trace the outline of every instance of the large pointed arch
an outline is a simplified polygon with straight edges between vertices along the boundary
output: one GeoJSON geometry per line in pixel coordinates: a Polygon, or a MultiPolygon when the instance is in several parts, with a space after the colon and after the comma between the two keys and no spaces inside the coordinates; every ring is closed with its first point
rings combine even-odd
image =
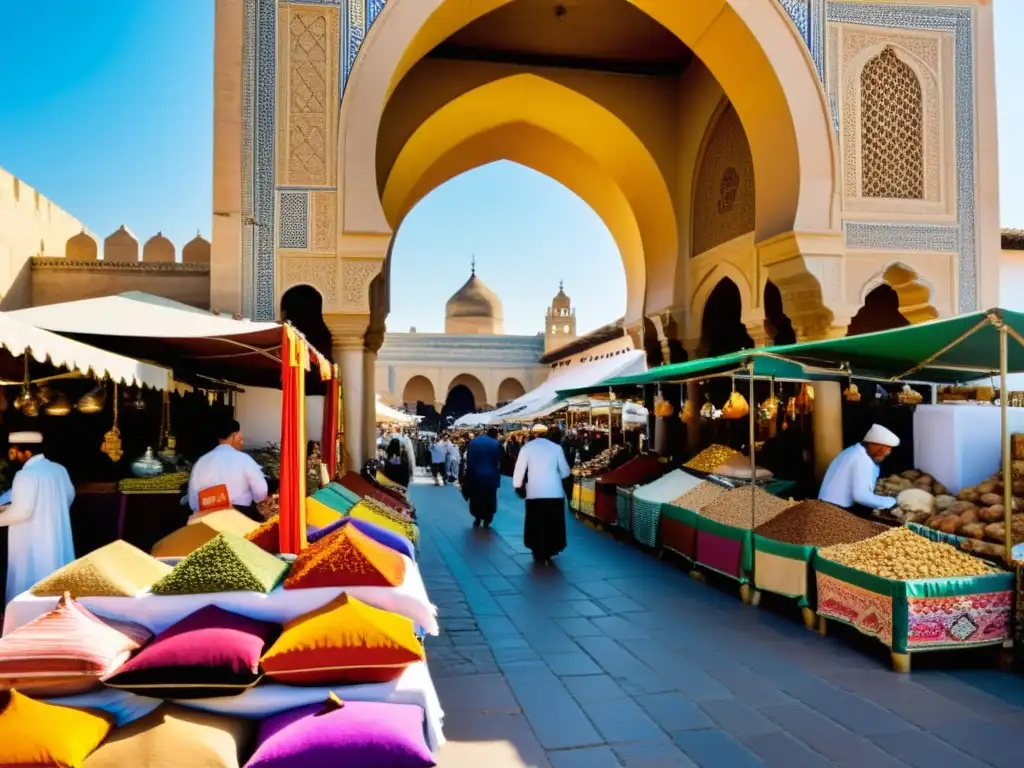
{"type": "MultiPolygon", "coordinates": [[[[777,3],[742,0],[703,0],[696,2],[653,0],[624,0],[638,7],[685,42],[718,80],[740,116],[750,143],[758,185],[773,194],[757,196],[756,237],[761,241],[789,231],[825,231],[835,229],[835,142],[824,94],[809,53],[794,26],[777,3]]],[[[340,223],[343,232],[391,234],[377,193],[376,142],[382,116],[390,95],[406,73],[431,49],[467,24],[513,0],[394,0],[386,5],[367,35],[350,75],[341,113],[339,143],[340,223]]]]}

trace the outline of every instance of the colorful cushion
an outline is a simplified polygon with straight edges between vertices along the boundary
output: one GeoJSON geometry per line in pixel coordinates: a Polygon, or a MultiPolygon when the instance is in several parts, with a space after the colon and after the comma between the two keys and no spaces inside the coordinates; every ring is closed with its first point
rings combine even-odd
{"type": "Polygon", "coordinates": [[[186,557],[221,533],[230,533],[241,537],[247,535],[258,527],[257,523],[235,509],[228,509],[208,514],[166,536],[154,545],[151,552],[154,557],[167,558],[181,558],[186,557]]]}
{"type": "Polygon", "coordinates": [[[143,695],[185,699],[228,695],[240,693],[260,679],[259,660],[265,646],[278,632],[279,626],[226,611],[216,606],[208,606],[191,614],[158,635],[151,643],[104,681],[107,686],[143,695]]]}
{"type": "Polygon", "coordinates": [[[403,502],[376,486],[364,477],[353,472],[348,472],[339,479],[340,484],[362,497],[372,498],[394,509],[409,513],[409,505],[403,502]]]}
{"type": "Polygon", "coordinates": [[[372,505],[370,499],[366,499],[352,507],[348,514],[354,518],[366,520],[382,527],[400,534],[415,545],[418,541],[418,526],[406,517],[395,511],[386,509],[381,505],[372,505]]]}
{"type": "Polygon", "coordinates": [[[162,579],[152,586],[151,591],[157,595],[194,594],[239,591],[270,593],[289,570],[287,563],[239,536],[229,533],[221,533],[182,560],[162,579]]]}
{"type": "Polygon", "coordinates": [[[284,683],[304,685],[320,685],[387,682],[396,679],[411,664],[424,659],[424,649],[415,634],[412,620],[368,605],[349,595],[343,594],[322,608],[287,623],[282,634],[261,660],[267,676],[284,683]]]}
{"type": "Polygon", "coordinates": [[[375,541],[396,551],[410,558],[415,560],[415,550],[410,541],[402,535],[371,522],[357,518],[346,517],[326,527],[310,533],[307,538],[309,543],[313,544],[347,525],[351,526],[359,530],[375,541]]]}
{"type": "Polygon", "coordinates": [[[336,494],[349,502],[349,506],[353,505],[359,501],[362,496],[359,495],[337,482],[330,482],[323,490],[328,490],[336,494]]]}
{"type": "Polygon", "coordinates": [[[296,559],[284,584],[284,589],[367,586],[393,587],[404,583],[406,562],[398,552],[374,540],[353,526],[345,526],[333,534],[306,548],[296,559]]]}
{"type": "Polygon", "coordinates": [[[319,528],[325,527],[341,519],[352,505],[347,505],[341,509],[337,508],[342,506],[339,500],[332,498],[329,494],[323,493],[323,489],[306,499],[305,515],[307,524],[319,528]]]}
{"type": "Polygon", "coordinates": [[[250,721],[211,714],[170,705],[164,705],[144,718],[117,730],[86,761],[83,768],[169,768],[173,766],[183,768],[238,768],[242,763],[241,753],[251,739],[253,727],[250,721]]]}
{"type": "Polygon", "coordinates": [[[423,731],[423,710],[414,705],[367,702],[340,702],[336,700],[283,713],[264,721],[259,728],[258,747],[245,768],[307,768],[311,766],[358,766],[362,768],[423,768],[436,765],[424,740],[423,731]]]}
{"type": "Polygon", "coordinates": [[[24,768],[30,766],[60,766],[78,768],[85,759],[104,740],[111,728],[111,719],[103,713],[72,709],[34,700],[15,691],[0,692],[0,765],[24,768]]]}
{"type": "MultiPolygon", "coordinates": [[[[101,620],[65,594],[54,609],[0,638],[0,689],[16,688],[33,696],[62,696],[78,694],[98,687],[100,678],[114,671],[150,638],[149,631],[134,625],[127,634],[101,620]]],[[[127,624],[117,624],[128,629],[127,624]]]]}
{"type": "Polygon", "coordinates": [[[117,540],[67,564],[35,584],[30,591],[35,596],[58,596],[67,593],[76,598],[89,596],[133,597],[145,591],[170,571],[170,567],[123,540],[117,540]]]}

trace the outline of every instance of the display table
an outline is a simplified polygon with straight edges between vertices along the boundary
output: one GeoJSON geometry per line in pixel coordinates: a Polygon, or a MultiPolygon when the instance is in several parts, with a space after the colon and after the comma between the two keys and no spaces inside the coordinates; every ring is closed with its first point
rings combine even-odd
{"type": "MultiPolygon", "coordinates": [[[[954,494],[966,487],[977,485],[999,470],[1002,462],[1001,451],[1001,409],[993,405],[961,404],[917,405],[913,417],[914,443],[914,462],[917,468],[933,476],[954,494]]],[[[1008,428],[1010,432],[1024,432],[1024,408],[1012,408],[1008,409],[1008,428]]]]}
{"type": "Polygon", "coordinates": [[[699,515],[697,517],[696,554],[695,559],[698,564],[735,580],[742,585],[748,584],[753,565],[752,545],[753,531],[721,523],[699,515]]]}
{"type": "Polygon", "coordinates": [[[916,652],[1000,645],[1012,636],[1011,619],[1014,602],[1014,574],[1008,573],[949,579],[894,581],[845,566],[818,556],[814,562],[818,593],[818,615],[821,620],[831,619],[850,625],[863,634],[874,637],[892,651],[894,670],[909,671],[911,654],[916,652]]]}
{"type": "Polygon", "coordinates": [[[662,549],[674,552],[692,561],[696,559],[697,520],[699,516],[696,512],[671,504],[662,504],[658,528],[658,542],[662,549]]]}
{"type": "Polygon", "coordinates": [[[753,557],[753,582],[756,590],[763,591],[795,599],[802,610],[805,624],[809,628],[813,628],[815,617],[811,608],[812,566],[817,548],[812,546],[779,542],[754,533],[752,537],[753,557]]]}
{"type": "MultiPolygon", "coordinates": [[[[406,580],[398,587],[340,587],[305,589],[284,589],[280,586],[269,594],[254,592],[230,592],[184,595],[156,595],[148,593],[133,597],[82,597],[77,599],[84,607],[106,617],[140,624],[157,634],[198,609],[211,605],[258,620],[282,624],[324,606],[344,592],[372,606],[408,617],[430,634],[437,635],[439,631],[435,607],[430,603],[422,577],[415,562],[403,556],[406,568],[406,580]]],[[[37,597],[26,591],[15,598],[7,607],[4,617],[3,635],[51,610],[57,605],[58,597],[37,597]]]]}

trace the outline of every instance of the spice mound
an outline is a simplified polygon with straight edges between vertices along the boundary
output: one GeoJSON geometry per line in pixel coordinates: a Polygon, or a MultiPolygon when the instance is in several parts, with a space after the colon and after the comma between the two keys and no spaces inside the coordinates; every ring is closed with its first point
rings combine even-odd
{"type": "Polygon", "coordinates": [[[807,500],[788,508],[774,518],[756,528],[755,533],[775,541],[806,546],[827,547],[858,542],[888,531],[888,526],[866,520],[829,503],[816,500],[807,500]]]}
{"type": "Polygon", "coordinates": [[[726,487],[710,482],[704,481],[673,501],[671,505],[698,512],[728,491],[726,487]]]}
{"type": "Polygon", "coordinates": [[[888,579],[902,580],[948,578],[987,575],[998,571],[981,560],[961,552],[949,544],[934,542],[905,528],[897,528],[857,543],[839,545],[820,550],[819,555],[826,559],[888,579]]]}
{"type": "Polygon", "coordinates": [[[734,450],[719,444],[713,444],[699,453],[683,466],[686,468],[708,473],[712,472],[728,460],[743,455],[734,450]]]}
{"type": "Polygon", "coordinates": [[[743,487],[729,490],[699,511],[701,515],[717,522],[747,530],[760,526],[774,518],[793,504],[758,488],[743,487]],[[753,514],[751,498],[753,492],[753,514]]]}

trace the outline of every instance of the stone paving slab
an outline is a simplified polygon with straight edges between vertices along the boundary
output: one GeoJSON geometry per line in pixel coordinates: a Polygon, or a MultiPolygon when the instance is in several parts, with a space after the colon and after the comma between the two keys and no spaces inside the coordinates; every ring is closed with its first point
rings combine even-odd
{"type": "Polygon", "coordinates": [[[833,768],[837,766],[1006,768],[1024,766],[1020,736],[1024,723],[1024,679],[972,664],[922,664],[909,676],[892,674],[880,649],[847,637],[820,637],[803,629],[796,610],[744,607],[731,586],[695,582],[678,565],[569,520],[569,546],[552,567],[536,567],[522,545],[523,504],[505,483],[499,495],[499,511],[492,529],[475,529],[457,489],[416,482],[412,488],[422,532],[421,568],[433,601],[439,606],[442,635],[428,640],[428,658],[445,713],[447,743],[438,756],[440,768],[665,768],[775,766],[782,768],[833,768]]]}

